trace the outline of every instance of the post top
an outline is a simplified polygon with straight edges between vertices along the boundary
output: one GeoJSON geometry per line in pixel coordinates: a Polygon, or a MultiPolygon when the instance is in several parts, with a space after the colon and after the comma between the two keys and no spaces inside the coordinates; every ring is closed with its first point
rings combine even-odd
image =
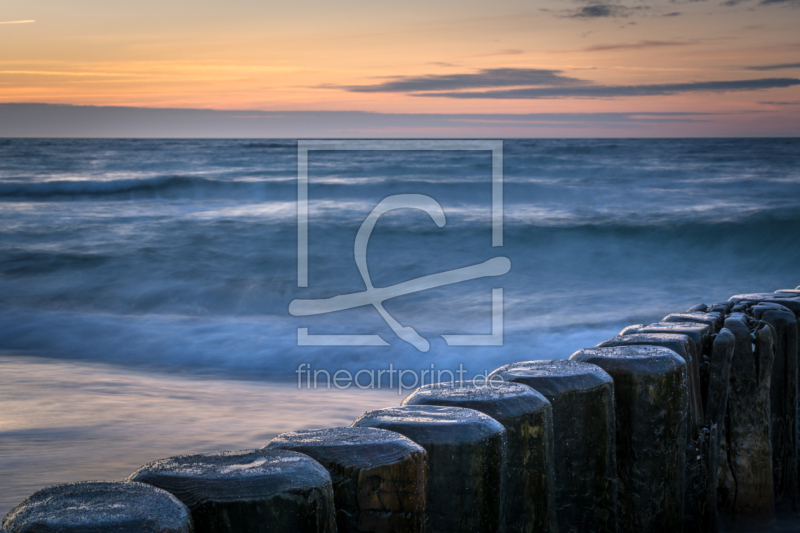
{"type": "Polygon", "coordinates": [[[376,428],[364,427],[338,427],[321,429],[296,431],[283,433],[272,439],[267,447],[273,448],[272,444],[290,444],[294,446],[347,447],[357,447],[398,442],[416,447],[415,443],[402,435],[391,431],[376,428]]]}
{"type": "Polygon", "coordinates": [[[551,360],[549,361],[533,361],[513,363],[499,368],[492,373],[490,377],[498,375],[509,381],[523,384],[532,387],[552,401],[556,397],[566,392],[586,391],[613,383],[612,378],[598,366],[580,362],[565,360],[551,360]]]}
{"type": "Polygon", "coordinates": [[[423,405],[405,405],[366,412],[353,423],[353,427],[374,427],[399,432],[421,445],[432,443],[448,443],[453,444],[471,442],[498,434],[504,434],[505,430],[501,424],[489,416],[476,410],[467,408],[423,405]]]}
{"type": "Polygon", "coordinates": [[[74,533],[106,529],[120,532],[143,533],[192,533],[191,519],[188,508],[171,494],[163,490],[143,483],[129,482],[110,482],[92,481],[53,486],[37,491],[11,510],[3,521],[3,530],[12,533],[27,531],[55,530],[74,533]]]}

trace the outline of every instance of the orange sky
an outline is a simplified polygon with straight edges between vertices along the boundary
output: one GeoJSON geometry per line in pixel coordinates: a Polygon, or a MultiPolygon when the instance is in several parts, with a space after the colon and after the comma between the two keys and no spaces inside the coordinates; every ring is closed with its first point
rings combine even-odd
{"type": "Polygon", "coordinates": [[[436,1],[374,2],[302,0],[291,2],[241,1],[228,2],[159,0],[124,3],[90,0],[7,0],[0,4],[0,102],[34,102],[89,105],[276,110],[357,110],[393,113],[718,112],[756,132],[781,124],[800,124],[800,86],[791,81],[800,77],[800,1],[741,0],[729,6],[713,1],[628,0],[624,3],[607,1],[436,1]],[[482,92],[523,88],[552,88],[555,94],[530,98],[419,96],[422,91],[353,92],[347,88],[427,77],[435,92],[453,92],[435,85],[450,76],[467,75],[468,84],[454,91],[482,92]],[[557,81],[543,85],[523,80],[519,86],[492,86],[495,68],[516,72],[554,71],[557,81]],[[592,93],[597,86],[636,88],[672,84],[685,86],[642,96],[592,93]],[[735,90],[708,90],[691,84],[713,81],[741,82],[773,79],[735,90]],[[560,93],[565,77],[591,89],[585,94],[560,93]]]}

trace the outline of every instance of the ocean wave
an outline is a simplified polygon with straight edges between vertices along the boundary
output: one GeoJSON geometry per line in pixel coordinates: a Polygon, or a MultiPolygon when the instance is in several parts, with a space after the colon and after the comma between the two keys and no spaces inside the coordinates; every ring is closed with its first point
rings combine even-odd
{"type": "Polygon", "coordinates": [[[85,179],[37,181],[0,181],[0,199],[12,200],[25,199],[47,200],[54,199],[96,198],[111,199],[119,198],[128,199],[148,198],[195,199],[207,197],[222,198],[231,196],[244,198],[254,194],[262,197],[280,187],[282,183],[293,181],[289,178],[226,180],[219,180],[198,176],[170,175],[156,177],[107,180],[85,179]]]}

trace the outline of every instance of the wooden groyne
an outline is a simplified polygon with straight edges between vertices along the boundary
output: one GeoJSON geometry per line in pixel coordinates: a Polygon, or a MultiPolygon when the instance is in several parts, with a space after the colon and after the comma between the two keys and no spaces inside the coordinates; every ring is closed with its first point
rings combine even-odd
{"type": "Polygon", "coordinates": [[[635,532],[715,533],[723,525],[747,526],[771,521],[777,512],[798,513],[800,466],[798,459],[798,374],[800,287],[776,292],[735,295],[726,302],[696,305],[654,323],[629,326],[615,337],[576,351],[566,360],[515,362],[493,371],[485,382],[451,382],[424,386],[407,397],[401,406],[366,412],[349,427],[284,433],[259,450],[178,456],[144,465],[123,482],[84,482],[45,488],[25,499],[2,520],[2,533],[93,533],[103,531],[154,533],[293,533],[374,532],[554,533],[635,532]]]}

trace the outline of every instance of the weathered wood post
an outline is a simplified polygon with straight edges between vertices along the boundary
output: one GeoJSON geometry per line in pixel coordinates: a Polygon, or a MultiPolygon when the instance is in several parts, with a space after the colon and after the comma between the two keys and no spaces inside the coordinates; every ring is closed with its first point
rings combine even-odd
{"type": "Polygon", "coordinates": [[[773,487],[770,430],[770,381],[772,372],[773,356],[771,348],[766,341],[772,335],[769,326],[755,324],[744,313],[734,313],[725,320],[725,328],[732,332],[736,341],[731,365],[725,429],[720,439],[720,454],[718,495],[719,509],[723,517],[729,522],[750,521],[767,522],[773,519],[773,487]],[[752,335],[756,337],[756,349],[754,353],[752,335]]]}
{"type": "Polygon", "coordinates": [[[706,418],[709,424],[722,424],[725,418],[727,402],[730,388],[729,386],[732,360],[735,349],[735,337],[729,329],[723,328],[715,338],[713,347],[708,396],[708,403],[706,407],[706,418]]]}
{"type": "Polygon", "coordinates": [[[687,432],[690,437],[696,438],[705,422],[705,408],[702,398],[699,373],[699,357],[696,351],[695,345],[687,335],[683,334],[661,333],[633,333],[610,338],[596,345],[596,347],[609,347],[637,345],[659,346],[673,350],[686,361],[689,381],[689,396],[690,400],[689,413],[689,428],[687,432]]]}
{"type": "Polygon", "coordinates": [[[540,393],[524,385],[499,380],[475,383],[471,382],[449,382],[423,386],[416,390],[404,400],[403,405],[433,405],[470,408],[492,417],[505,427],[507,439],[505,476],[504,523],[503,530],[509,532],[554,532],[558,530],[556,523],[554,493],[555,476],[554,471],[552,409],[550,404],[540,393]]]}
{"type": "Polygon", "coordinates": [[[730,373],[735,344],[735,338],[730,330],[723,328],[714,339],[712,354],[710,362],[708,401],[706,406],[704,434],[706,438],[698,439],[698,455],[702,458],[696,485],[693,491],[687,484],[685,503],[685,515],[689,516],[684,522],[691,527],[690,531],[696,531],[706,533],[714,533],[718,532],[717,489],[719,464],[720,436],[724,432],[727,403],[730,386],[730,373]]]}
{"type": "Polygon", "coordinates": [[[703,405],[705,405],[705,392],[708,388],[708,374],[709,364],[708,360],[711,354],[714,330],[711,325],[695,322],[658,322],[644,327],[638,327],[627,332],[624,334],[637,333],[665,333],[682,334],[686,335],[694,342],[699,366],[700,388],[702,397],[703,405]]]}
{"type": "Polygon", "coordinates": [[[428,472],[427,454],[423,448],[399,433],[373,428],[333,428],[327,429],[292,432],[279,435],[269,442],[264,450],[283,449],[302,453],[311,457],[328,469],[332,479],[338,532],[350,532],[421,533],[426,531],[427,518],[428,472]]]}
{"type": "Polygon", "coordinates": [[[120,482],[82,482],[49,487],[36,492],[11,510],[2,522],[3,529],[9,533],[56,532],[69,533],[85,533],[107,531],[118,533],[192,533],[192,518],[186,506],[168,492],[142,483],[120,482]]]}
{"type": "MultiPolygon", "coordinates": [[[[705,532],[705,506],[696,510],[699,500],[705,501],[706,495],[712,491],[716,495],[716,478],[711,479],[707,474],[710,468],[708,453],[702,452],[709,447],[710,434],[705,421],[705,413],[700,386],[698,358],[695,345],[687,335],[662,333],[640,333],[614,337],[600,343],[595,347],[640,346],[658,346],[673,350],[686,361],[689,380],[689,396],[687,434],[685,450],[684,529],[684,533],[699,531],[705,532]]],[[[716,516],[716,502],[711,509],[716,516]]]]}
{"type": "Polygon", "coordinates": [[[696,349],[698,356],[709,355],[711,348],[713,331],[711,325],[694,322],[657,322],[652,324],[635,328],[636,330],[627,331],[626,334],[635,333],[667,333],[687,335],[695,344],[696,349]]]}
{"type": "Polygon", "coordinates": [[[798,331],[796,318],[793,313],[784,307],[773,303],[762,303],[752,307],[751,311],[754,317],[771,325],[774,329],[775,337],[773,370],[770,384],[771,410],[771,431],[774,495],[777,510],[787,511],[796,509],[798,437],[797,433],[798,343],[798,331]]]}
{"type": "Polygon", "coordinates": [[[758,320],[763,320],[772,326],[774,330],[775,353],[770,387],[772,455],[773,467],[774,497],[777,511],[797,510],[798,468],[797,402],[798,372],[798,320],[800,320],[800,301],[791,293],[778,293],[745,294],[733,296],[730,300],[743,308],[752,316],[758,320]]]}
{"type": "Polygon", "coordinates": [[[501,525],[501,502],[504,495],[502,485],[506,432],[501,424],[487,415],[471,409],[433,406],[403,406],[366,412],[354,422],[353,427],[372,427],[401,433],[423,447],[428,452],[429,468],[428,530],[434,533],[449,533],[496,532],[501,525]]]}
{"type": "Polygon", "coordinates": [[[684,475],[688,393],[688,381],[685,362],[675,351],[655,346],[623,346],[580,350],[571,356],[569,360],[594,364],[601,367],[613,378],[616,410],[617,464],[619,488],[618,503],[619,528],[621,533],[632,533],[647,531],[652,533],[681,531],[683,524],[684,494],[684,475]]]}
{"type": "Polygon", "coordinates": [[[330,476],[324,467],[306,455],[284,450],[226,452],[178,456],[150,463],[132,474],[128,480],[147,483],[170,492],[187,505],[192,514],[196,533],[335,533],[334,506],[330,476]]]}
{"type": "MultiPolygon", "coordinates": [[[[798,402],[800,402],[800,286],[795,289],[789,289],[776,291],[776,296],[783,298],[779,304],[789,309],[795,314],[798,326],[798,402]]],[[[799,439],[797,446],[798,454],[796,462],[797,464],[797,477],[798,499],[800,501],[800,441],[799,439]]],[[[796,424],[799,434],[800,432],[800,404],[798,407],[798,419],[796,424]]],[[[800,434],[797,437],[800,439],[800,434]]]]}
{"type": "MultiPolygon", "coordinates": [[[[735,341],[729,330],[724,334],[715,336],[711,353],[704,357],[703,373],[701,375],[701,394],[706,406],[706,422],[698,434],[690,434],[691,440],[687,448],[686,461],[686,484],[684,502],[684,532],[694,531],[712,533],[718,532],[717,497],[717,474],[719,459],[719,444],[720,432],[724,427],[724,415],[729,385],[730,363],[735,341]]],[[[712,335],[719,333],[724,323],[725,311],[715,304],[714,309],[703,312],[690,312],[667,315],[661,322],[673,322],[703,324],[710,326],[712,335]]]]}
{"type": "Polygon", "coordinates": [[[523,384],[533,388],[550,401],[553,412],[553,422],[555,466],[555,499],[557,520],[560,533],[603,532],[617,532],[616,443],[614,429],[614,399],[613,381],[607,373],[593,365],[561,360],[512,363],[495,370],[489,377],[500,376],[506,381],[523,384]]]}

